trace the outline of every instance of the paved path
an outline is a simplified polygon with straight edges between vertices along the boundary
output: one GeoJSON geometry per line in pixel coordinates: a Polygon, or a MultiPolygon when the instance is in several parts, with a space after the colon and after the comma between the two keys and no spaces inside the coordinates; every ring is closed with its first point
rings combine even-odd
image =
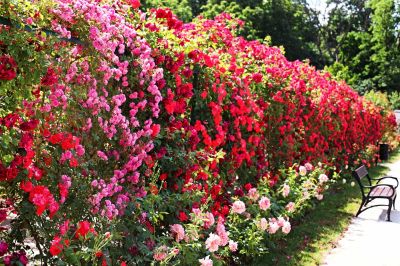
{"type": "MultiPolygon", "coordinates": [[[[337,247],[332,250],[326,257],[322,265],[331,266],[400,266],[400,196],[395,203],[398,210],[392,210],[391,215],[392,222],[386,222],[387,207],[378,207],[372,208],[362,213],[357,218],[353,218],[352,222],[348,229],[344,234],[343,238],[339,241],[337,247]]],[[[388,175],[400,177],[400,160],[391,164],[384,164],[390,168],[388,175]]],[[[400,194],[400,186],[397,193],[400,194]]]]}

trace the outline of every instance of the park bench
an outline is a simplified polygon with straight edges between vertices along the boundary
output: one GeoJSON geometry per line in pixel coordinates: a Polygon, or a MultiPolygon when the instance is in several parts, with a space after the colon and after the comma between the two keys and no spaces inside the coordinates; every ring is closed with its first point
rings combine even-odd
{"type": "Polygon", "coordinates": [[[361,213],[366,210],[373,207],[382,206],[388,206],[388,210],[387,221],[390,221],[390,215],[392,208],[395,209],[395,201],[397,196],[396,189],[399,184],[397,177],[387,176],[376,178],[371,178],[368,173],[367,168],[363,165],[353,171],[353,175],[357,182],[360,187],[362,196],[362,202],[358,211],[356,217],[361,213]],[[374,199],[388,199],[388,205],[382,204],[367,206],[374,199]],[[393,180],[397,184],[392,184],[385,182],[389,180],[393,180]],[[365,177],[368,180],[365,183],[365,177]],[[375,185],[372,181],[376,181],[375,185]]]}

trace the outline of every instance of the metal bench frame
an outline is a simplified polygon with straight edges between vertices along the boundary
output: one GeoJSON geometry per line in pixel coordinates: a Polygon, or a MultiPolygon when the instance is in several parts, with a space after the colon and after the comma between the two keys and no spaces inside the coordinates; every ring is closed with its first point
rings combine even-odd
{"type": "Polygon", "coordinates": [[[353,176],[357,182],[360,187],[362,196],[362,202],[356,215],[356,217],[361,213],[370,208],[380,206],[388,206],[388,210],[387,221],[391,221],[390,216],[392,208],[395,209],[395,201],[397,196],[396,189],[399,184],[398,178],[390,176],[386,176],[378,178],[371,178],[368,173],[367,168],[363,165],[353,171],[353,176]],[[381,195],[370,195],[373,190],[380,187],[385,188],[389,188],[391,193],[386,195],[387,194],[381,195]],[[380,204],[369,206],[366,205],[375,199],[379,199],[379,198],[388,200],[388,205],[380,204]],[[384,183],[387,179],[396,180],[396,185],[384,183]],[[364,185],[362,180],[365,176],[368,181],[368,185],[364,185]],[[376,184],[373,185],[372,181],[376,181],[376,184]]]}

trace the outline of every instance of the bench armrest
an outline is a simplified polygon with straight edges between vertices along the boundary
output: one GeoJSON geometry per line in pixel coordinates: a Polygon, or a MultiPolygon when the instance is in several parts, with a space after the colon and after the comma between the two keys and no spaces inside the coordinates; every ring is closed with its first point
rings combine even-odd
{"type": "Polygon", "coordinates": [[[385,179],[392,179],[396,181],[396,185],[395,187],[397,188],[399,184],[398,178],[397,177],[387,176],[383,176],[385,177],[375,178],[371,178],[371,180],[374,180],[378,182],[381,181],[385,179]]]}

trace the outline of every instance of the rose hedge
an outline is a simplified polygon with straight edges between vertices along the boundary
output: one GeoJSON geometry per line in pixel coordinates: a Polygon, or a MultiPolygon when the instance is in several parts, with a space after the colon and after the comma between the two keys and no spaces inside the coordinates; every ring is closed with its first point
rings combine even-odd
{"type": "Polygon", "coordinates": [[[224,13],[213,20],[197,19],[185,25],[168,9],[155,9],[146,14],[139,11],[139,1],[56,0],[52,1],[8,1],[0,8],[0,15],[11,20],[13,26],[0,26],[0,92],[5,104],[0,105],[0,192],[2,196],[0,221],[8,220],[10,225],[1,227],[0,255],[7,266],[19,262],[25,265],[29,259],[59,265],[106,265],[143,263],[216,265],[243,262],[252,254],[268,253],[268,247],[291,230],[289,218],[300,214],[313,203],[313,198],[322,199],[322,193],[344,167],[374,159],[374,145],[385,136],[394,134],[395,122],[393,114],[385,112],[364,99],[345,84],[333,80],[328,73],[322,73],[305,63],[288,61],[279,49],[254,41],[248,41],[235,35],[236,29],[243,24],[224,13]]]}

